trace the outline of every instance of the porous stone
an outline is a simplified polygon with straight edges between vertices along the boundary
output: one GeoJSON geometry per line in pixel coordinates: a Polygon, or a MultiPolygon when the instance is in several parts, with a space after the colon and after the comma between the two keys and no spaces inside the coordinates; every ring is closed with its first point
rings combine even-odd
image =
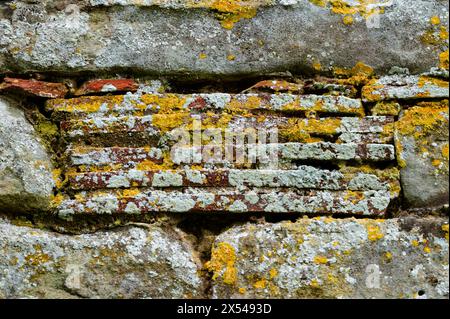
{"type": "Polygon", "coordinates": [[[231,1],[213,0],[191,1],[165,0],[161,1],[92,1],[82,0],[69,2],[60,0],[32,2],[19,0],[0,5],[0,72],[54,71],[58,72],[101,71],[136,71],[155,74],[185,75],[197,78],[212,78],[216,76],[259,75],[280,71],[330,72],[353,68],[359,61],[365,63],[379,73],[385,73],[395,66],[407,68],[413,73],[425,72],[434,67],[448,68],[448,1],[428,0],[366,1],[360,2],[352,1],[278,0],[231,1]]]}
{"type": "Polygon", "coordinates": [[[23,111],[17,107],[17,104],[11,100],[0,96],[0,210],[12,210],[19,212],[35,210],[36,211],[49,209],[54,183],[52,172],[52,165],[50,157],[33,127],[26,119],[23,111]]]}
{"type": "Polygon", "coordinates": [[[154,225],[130,226],[116,230],[72,236],[32,228],[15,226],[0,219],[0,296],[7,298],[191,298],[203,296],[203,283],[198,273],[199,267],[198,259],[181,232],[171,229],[164,230],[154,225]]]}
{"type": "Polygon", "coordinates": [[[402,219],[376,220],[362,219],[335,219],[322,217],[311,219],[300,219],[295,222],[282,222],[274,224],[248,224],[232,227],[217,237],[213,246],[211,260],[205,265],[212,273],[213,286],[212,291],[213,298],[448,298],[449,293],[448,260],[448,219],[417,219],[413,217],[402,219]]]}
{"type": "Polygon", "coordinates": [[[448,128],[449,122],[448,101],[440,102],[421,103],[402,112],[398,121],[395,125],[395,138],[397,158],[401,167],[401,183],[406,206],[414,208],[434,207],[448,204],[449,196],[449,137],[448,128]]]}

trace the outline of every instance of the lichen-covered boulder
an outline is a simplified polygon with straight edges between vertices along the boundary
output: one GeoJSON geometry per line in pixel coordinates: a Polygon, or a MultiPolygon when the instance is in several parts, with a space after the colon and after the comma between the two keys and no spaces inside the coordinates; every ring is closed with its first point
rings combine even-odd
{"type": "Polygon", "coordinates": [[[183,240],[183,234],[172,229],[163,229],[150,225],[124,227],[118,230],[71,236],[32,228],[15,226],[0,220],[0,297],[7,298],[168,298],[182,298],[201,297],[203,293],[203,283],[198,273],[199,267],[198,259],[187,241],[183,240]]]}
{"type": "Polygon", "coordinates": [[[448,99],[441,102],[423,102],[403,111],[395,125],[395,134],[397,158],[401,167],[401,181],[405,202],[408,207],[415,208],[435,207],[449,204],[449,122],[448,99]]]}
{"type": "Polygon", "coordinates": [[[414,73],[426,71],[433,67],[448,68],[448,1],[430,0],[363,1],[345,0],[254,0],[250,1],[222,0],[181,1],[177,0],[86,0],[70,1],[56,0],[32,1],[16,0],[0,4],[0,72],[56,71],[65,73],[73,71],[135,71],[155,74],[188,75],[197,78],[213,78],[217,76],[258,75],[281,71],[334,72],[342,74],[343,68],[352,69],[359,61],[369,65],[377,72],[385,73],[395,66],[407,68],[414,73]]]}
{"type": "Polygon", "coordinates": [[[282,222],[274,224],[248,224],[232,227],[217,237],[212,252],[212,259],[205,265],[213,274],[213,297],[220,298],[448,298],[449,290],[448,263],[448,219],[419,219],[413,218],[382,220],[358,219],[335,219],[323,217],[311,219],[300,219],[295,222],[282,222]]]}
{"type": "Polygon", "coordinates": [[[37,210],[45,210],[49,208],[54,184],[52,172],[52,165],[50,157],[33,127],[26,119],[23,111],[16,106],[15,102],[0,96],[0,211],[8,210],[18,212],[37,210]]]}

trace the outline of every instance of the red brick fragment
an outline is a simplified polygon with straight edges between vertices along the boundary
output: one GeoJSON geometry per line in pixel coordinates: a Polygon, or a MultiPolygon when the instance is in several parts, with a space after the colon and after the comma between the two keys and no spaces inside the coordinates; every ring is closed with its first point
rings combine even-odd
{"type": "Polygon", "coordinates": [[[10,78],[6,77],[0,85],[0,91],[16,91],[20,93],[35,96],[47,98],[63,98],[68,92],[67,87],[62,83],[57,83],[34,80],[35,79],[24,79],[10,78]]]}
{"type": "Polygon", "coordinates": [[[96,80],[91,80],[84,83],[75,93],[76,96],[91,94],[111,92],[123,92],[127,91],[134,92],[138,90],[139,84],[132,79],[94,79],[96,80]]]}

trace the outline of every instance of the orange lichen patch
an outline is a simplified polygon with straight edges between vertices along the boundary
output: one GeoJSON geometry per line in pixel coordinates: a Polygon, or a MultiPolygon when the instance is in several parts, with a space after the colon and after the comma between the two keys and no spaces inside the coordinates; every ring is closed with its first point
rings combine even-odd
{"type": "Polygon", "coordinates": [[[439,167],[441,165],[441,161],[437,159],[435,159],[432,161],[432,165],[436,167],[439,167]]]}
{"type": "Polygon", "coordinates": [[[333,72],[336,76],[345,77],[347,78],[336,81],[340,84],[351,85],[357,86],[366,84],[369,80],[369,79],[374,73],[373,68],[367,65],[362,62],[357,62],[354,67],[350,69],[344,68],[334,67],[333,72]]]}
{"type": "Polygon", "coordinates": [[[220,21],[223,28],[228,29],[232,29],[235,23],[243,19],[251,19],[256,15],[258,7],[266,4],[270,4],[270,1],[260,0],[201,0],[199,1],[191,1],[191,6],[198,8],[205,8],[213,10],[217,12],[216,16],[220,21]]]}
{"type": "Polygon", "coordinates": [[[329,118],[320,120],[314,119],[308,119],[308,120],[292,118],[288,120],[288,124],[280,128],[279,132],[279,136],[288,141],[293,142],[304,142],[309,143],[321,141],[321,139],[317,136],[327,136],[334,135],[341,124],[341,120],[336,118],[329,118]]]}
{"type": "Polygon", "coordinates": [[[423,87],[427,85],[434,85],[436,86],[445,88],[449,86],[448,82],[440,79],[424,76],[420,76],[418,82],[418,87],[422,88],[423,87]]]}
{"type": "Polygon", "coordinates": [[[384,236],[384,234],[382,233],[380,228],[379,225],[378,225],[374,223],[369,223],[366,225],[367,235],[369,240],[372,241],[376,241],[382,239],[384,236]]]}
{"type": "Polygon", "coordinates": [[[266,286],[267,282],[265,278],[262,279],[257,281],[253,284],[254,288],[259,289],[264,289],[266,286]]]}
{"type": "Polygon", "coordinates": [[[47,101],[47,109],[55,111],[69,112],[73,112],[94,113],[99,111],[100,107],[105,107],[110,110],[116,105],[118,105],[123,102],[123,96],[119,95],[114,96],[94,97],[85,97],[70,99],[56,99],[47,101]]]}
{"type": "Polygon", "coordinates": [[[359,0],[357,4],[349,4],[348,1],[342,0],[308,0],[312,3],[318,6],[323,7],[330,7],[331,12],[342,15],[354,15],[358,14],[366,19],[375,14],[380,14],[384,13],[384,8],[375,5],[380,2],[376,0],[359,0]]]}
{"type": "Polygon", "coordinates": [[[236,257],[235,248],[228,243],[224,242],[220,242],[214,247],[212,251],[211,260],[206,263],[205,266],[207,270],[213,272],[213,275],[212,279],[215,280],[220,276],[222,276],[223,281],[225,284],[232,285],[236,283],[237,277],[237,270],[235,267],[236,257]]]}
{"type": "Polygon", "coordinates": [[[449,160],[449,145],[448,143],[443,146],[442,147],[441,153],[444,158],[448,160],[449,160]]]}
{"type": "Polygon", "coordinates": [[[186,102],[186,98],[173,94],[158,95],[156,94],[146,94],[141,96],[140,100],[147,105],[152,106],[154,110],[164,114],[171,113],[182,110],[186,102]]]}
{"type": "Polygon", "coordinates": [[[168,114],[157,114],[153,115],[152,120],[152,124],[160,129],[162,133],[170,131],[181,126],[186,123],[186,122],[189,118],[189,113],[187,112],[178,112],[180,113],[168,114]]]}
{"type": "Polygon", "coordinates": [[[53,196],[52,197],[51,202],[51,206],[53,207],[57,207],[63,202],[64,198],[64,196],[60,193],[57,194],[53,196]]]}
{"type": "Polygon", "coordinates": [[[269,271],[270,279],[272,279],[274,278],[278,275],[278,271],[274,268],[273,268],[269,271]]]}
{"type": "Polygon", "coordinates": [[[121,196],[124,197],[134,197],[140,194],[140,190],[135,188],[136,189],[124,189],[122,192],[121,196]]]}
{"type": "Polygon", "coordinates": [[[441,22],[439,17],[438,16],[434,16],[430,18],[430,23],[433,25],[437,25],[441,23],[439,22],[441,22]]]}
{"type": "MultiPolygon", "coordinates": [[[[449,69],[449,50],[447,50],[439,54],[440,67],[444,69],[449,69]]],[[[448,33],[447,36],[448,38],[448,33]]]]}
{"type": "Polygon", "coordinates": [[[324,256],[319,256],[319,255],[314,257],[314,263],[319,264],[326,264],[328,262],[328,258],[327,258],[324,256]]]}
{"type": "Polygon", "coordinates": [[[240,294],[245,294],[246,292],[246,288],[242,287],[238,289],[238,290],[240,294]]]}

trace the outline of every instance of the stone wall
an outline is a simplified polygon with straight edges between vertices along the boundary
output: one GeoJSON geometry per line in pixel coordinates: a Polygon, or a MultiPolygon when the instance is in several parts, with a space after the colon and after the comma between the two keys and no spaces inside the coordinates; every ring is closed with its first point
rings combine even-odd
{"type": "Polygon", "coordinates": [[[448,0],[353,1],[349,0],[43,0],[0,1],[0,298],[448,298],[448,231],[449,173],[448,0]],[[232,144],[225,142],[230,131],[232,144]]]}

